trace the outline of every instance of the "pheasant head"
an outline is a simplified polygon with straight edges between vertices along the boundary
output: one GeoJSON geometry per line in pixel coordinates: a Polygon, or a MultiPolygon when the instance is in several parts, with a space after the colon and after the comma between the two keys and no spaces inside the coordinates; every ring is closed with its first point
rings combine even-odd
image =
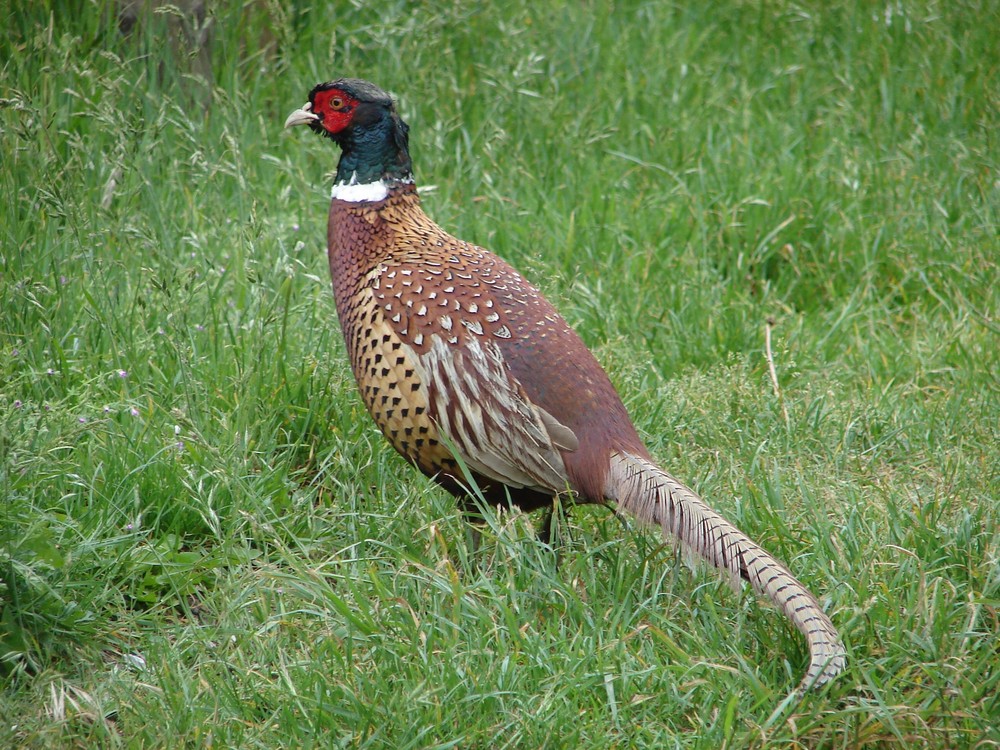
{"type": "Polygon", "coordinates": [[[308,102],[287,117],[285,127],[307,125],[314,131],[335,141],[342,149],[334,186],[334,196],[351,201],[353,196],[383,193],[391,186],[412,182],[412,165],[408,150],[408,126],[398,115],[392,98],[378,87],[364,80],[345,78],[317,85],[311,90],[308,102]]]}

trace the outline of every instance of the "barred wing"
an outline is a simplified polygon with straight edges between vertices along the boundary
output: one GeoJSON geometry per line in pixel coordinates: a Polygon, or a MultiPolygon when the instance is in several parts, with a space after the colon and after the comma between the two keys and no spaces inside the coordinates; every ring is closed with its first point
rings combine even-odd
{"type": "Polygon", "coordinates": [[[566,490],[569,480],[560,451],[577,449],[578,443],[575,433],[528,399],[522,387],[512,376],[496,343],[475,337],[466,337],[461,343],[450,344],[440,337],[435,336],[429,349],[418,358],[425,372],[422,378],[428,389],[430,412],[440,431],[470,470],[511,487],[558,493],[566,490]]]}

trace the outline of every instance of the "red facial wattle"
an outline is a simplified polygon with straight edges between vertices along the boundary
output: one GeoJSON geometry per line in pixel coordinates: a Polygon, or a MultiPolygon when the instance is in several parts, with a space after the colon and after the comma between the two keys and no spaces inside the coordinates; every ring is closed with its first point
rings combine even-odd
{"type": "Polygon", "coordinates": [[[357,100],[338,89],[316,91],[312,103],[312,112],[321,117],[321,124],[324,129],[333,134],[338,133],[349,125],[353,116],[357,100]]]}

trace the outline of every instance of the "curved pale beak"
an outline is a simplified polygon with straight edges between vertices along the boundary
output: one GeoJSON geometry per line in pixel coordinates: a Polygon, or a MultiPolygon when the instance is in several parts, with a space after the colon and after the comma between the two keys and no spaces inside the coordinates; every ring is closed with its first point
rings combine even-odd
{"type": "Polygon", "coordinates": [[[320,119],[319,116],[311,112],[311,103],[308,103],[290,113],[284,124],[284,128],[287,128],[298,125],[305,125],[320,119]]]}

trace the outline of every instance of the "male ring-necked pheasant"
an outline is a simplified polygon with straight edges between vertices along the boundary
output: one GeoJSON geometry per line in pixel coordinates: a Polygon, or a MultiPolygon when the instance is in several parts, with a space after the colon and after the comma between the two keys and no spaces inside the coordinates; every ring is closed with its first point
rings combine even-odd
{"type": "Polygon", "coordinates": [[[353,371],[368,410],[397,451],[469,506],[459,457],[489,502],[515,505],[526,511],[549,507],[556,496],[580,503],[613,504],[642,521],[657,526],[718,568],[742,578],[781,609],[807,640],[811,658],[799,691],[826,683],[845,668],[845,650],[837,631],[814,597],[783,565],[705,504],[694,492],[658,467],[646,450],[607,375],[578,336],[537,289],[494,253],[450,236],[423,212],[412,175],[407,126],[399,116],[389,95],[366,80],[342,79],[315,86],[306,105],[290,114],[284,126],[306,125],[341,146],[328,222],[328,253],[337,310],[353,371]]]}

